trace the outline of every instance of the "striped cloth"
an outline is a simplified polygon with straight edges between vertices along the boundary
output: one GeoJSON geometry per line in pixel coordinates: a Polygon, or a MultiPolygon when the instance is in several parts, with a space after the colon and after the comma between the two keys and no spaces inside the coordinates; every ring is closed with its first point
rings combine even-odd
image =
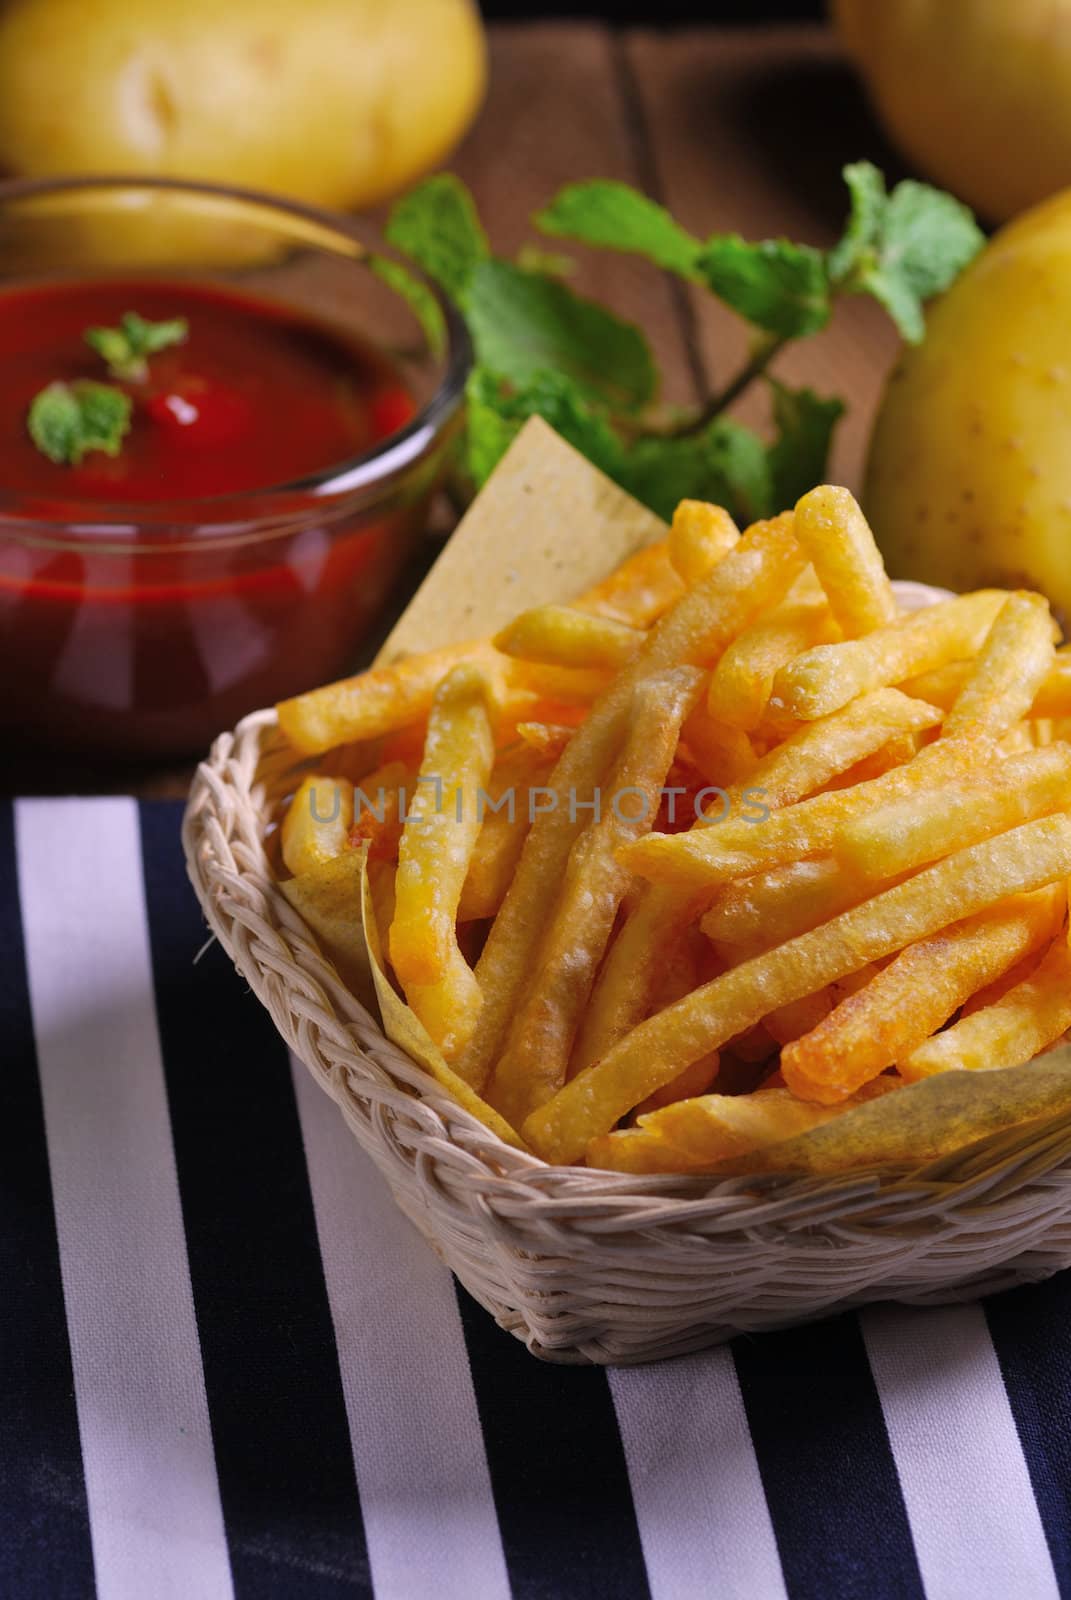
{"type": "Polygon", "coordinates": [[[608,1372],[539,1364],[469,1299],[395,1210],[378,1176],[217,947],[210,948],[180,860],[177,805],[101,799],[21,801],[0,810],[0,1187],[0,1597],[4,1600],[343,1600],[500,1600],[834,1597],[1008,1600],[1071,1594],[1071,1277],[973,1306],[935,1311],[876,1308],[652,1367],[608,1372]]]}

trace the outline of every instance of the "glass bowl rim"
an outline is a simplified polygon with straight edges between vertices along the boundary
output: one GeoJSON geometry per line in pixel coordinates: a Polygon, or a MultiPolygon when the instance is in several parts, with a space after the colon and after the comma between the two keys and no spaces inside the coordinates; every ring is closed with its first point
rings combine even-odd
{"type": "MultiPolygon", "coordinates": [[[[217,541],[231,546],[277,536],[312,515],[357,511],[371,505],[433,449],[464,401],[466,383],[473,364],[472,341],[460,312],[434,281],[410,261],[376,241],[375,252],[405,269],[438,306],[445,330],[444,371],[433,394],[405,426],[359,454],[294,480],[227,495],[178,497],[161,502],[102,500],[49,501],[49,515],[37,512],[43,497],[0,489],[0,532],[20,542],[70,549],[127,549],[136,538],[138,553],[173,552],[187,542],[206,552],[217,541]],[[158,542],[148,545],[139,536],[142,530],[157,530],[158,542]],[[241,508],[255,500],[255,511],[241,508]]],[[[371,248],[357,226],[358,219],[259,189],[199,180],[125,173],[0,180],[0,212],[9,203],[46,195],[116,190],[153,190],[228,200],[310,224],[347,242],[350,262],[367,267],[371,248]]]]}

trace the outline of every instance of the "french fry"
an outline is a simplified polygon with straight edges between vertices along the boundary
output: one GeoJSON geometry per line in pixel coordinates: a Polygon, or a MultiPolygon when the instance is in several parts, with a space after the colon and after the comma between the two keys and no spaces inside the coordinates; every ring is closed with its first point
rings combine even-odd
{"type": "Polygon", "coordinates": [[[1047,601],[1040,595],[1024,592],[1009,595],[1000,611],[943,727],[944,737],[966,734],[981,729],[998,738],[1026,716],[1054,661],[1054,625],[1047,601]]]}
{"type": "Polygon", "coordinates": [[[546,723],[539,721],[526,721],[516,725],[515,731],[520,741],[540,759],[548,759],[553,763],[559,759],[565,747],[574,733],[576,725],[546,723]]]}
{"type": "Polygon", "coordinates": [[[496,763],[486,788],[487,799],[458,906],[458,920],[461,924],[492,917],[497,913],[514,874],[528,829],[531,810],[552,771],[553,760],[525,749],[513,752],[496,763]]]}
{"type": "Polygon", "coordinates": [[[599,615],[613,618],[637,628],[647,629],[673,606],[683,595],[685,586],[670,560],[667,540],[662,540],[638,550],[604,580],[586,591],[572,603],[578,608],[599,615]]]}
{"type": "Polygon", "coordinates": [[[760,725],[777,671],[804,651],[820,643],[831,642],[840,636],[825,601],[785,602],[767,618],[759,620],[732,642],[711,674],[708,709],[713,720],[749,733],[760,725]]]}
{"type": "MultiPolygon", "coordinates": [[[[806,932],[861,902],[872,888],[832,858],[794,861],[736,880],[721,890],[699,924],[724,960],[754,955],[806,932]]],[[[668,895],[674,892],[661,885],[650,885],[650,891],[668,895]]]]}
{"type": "MultiPolygon", "coordinates": [[[[712,888],[737,876],[754,873],[807,857],[829,854],[852,819],[923,790],[936,791],[971,772],[992,766],[992,743],[978,739],[940,741],[920,752],[914,761],[851,789],[820,794],[772,812],[759,823],[728,815],[727,820],[673,835],[653,834],[624,848],[622,861],[642,877],[688,889],[712,888]]],[[[751,785],[761,788],[754,774],[751,785]]]]}
{"type": "Polygon", "coordinates": [[[599,814],[578,838],[568,858],[559,897],[538,954],[534,977],[520,1006],[488,1088],[488,1098],[513,1126],[564,1083],[573,1041],[599,964],[609,941],[630,874],[616,860],[620,845],[650,827],[684,718],[698,698],[704,677],[696,668],[680,667],[649,677],[636,686],[628,738],[599,814]]]}
{"type": "Polygon", "coordinates": [[[645,640],[645,632],[616,619],[565,606],[545,605],[522,613],[494,637],[495,649],[510,657],[530,662],[573,668],[604,670],[616,670],[634,657],[645,640]]]}
{"type": "MultiPolygon", "coordinates": [[[[638,1127],[657,1142],[684,1172],[694,1172],[807,1132],[839,1115],[845,1107],[829,1108],[798,1101],[787,1089],[774,1087],[754,1093],[733,1096],[709,1095],[675,1104],[644,1116],[638,1127]]],[[[587,1152],[589,1164],[598,1164],[592,1157],[616,1156],[611,1142],[619,1136],[612,1134],[609,1139],[591,1143],[587,1152]]],[[[860,1104],[874,1092],[855,1101],[860,1104]]],[[[649,1148],[652,1153],[658,1146],[652,1142],[649,1148]]],[[[675,1170],[672,1166],[655,1170],[675,1170]]],[[[896,1086],[891,1081],[887,1092],[896,1086]]]]}
{"type": "Polygon", "coordinates": [[[764,1026],[783,1051],[785,1046],[815,1030],[833,1011],[832,989],[828,987],[778,1008],[764,1019],[764,1026]]]}
{"type": "Polygon", "coordinates": [[[353,819],[353,784],[346,779],[319,774],[306,777],[299,786],[283,820],[281,831],[281,849],[284,863],[291,874],[296,875],[338,855],[347,847],[349,830],[353,819]]]}
{"type": "Polygon", "coordinates": [[[437,691],[430,715],[422,765],[423,783],[418,783],[401,836],[395,888],[395,912],[389,935],[390,959],[408,1003],[448,1062],[454,1061],[474,1026],[480,1005],[479,986],[458,945],[455,924],[459,902],[480,825],[480,795],[490,776],[494,754],[486,679],[476,666],[456,666],[437,691]]]}
{"type": "Polygon", "coordinates": [[[336,745],[378,738],[427,717],[440,682],[453,667],[465,661],[483,666],[492,676],[506,667],[506,660],[495,651],[488,640],[453,645],[402,660],[392,666],[374,669],[281,702],[277,708],[280,728],[290,743],[301,753],[320,754],[336,745]]]}
{"type": "Polygon", "coordinates": [[[1032,819],[1071,806],[1071,744],[1054,744],[966,774],[942,789],[926,790],[846,821],[834,842],[834,852],[846,869],[873,881],[898,875],[957,849],[1032,819]]]}
{"type": "Polygon", "coordinates": [[[371,860],[395,859],[401,835],[407,799],[414,791],[416,770],[402,761],[391,761],[365,777],[353,787],[353,818],[349,832],[349,844],[356,849],[367,841],[371,860]]]}
{"type": "MultiPolygon", "coordinates": [[[[973,663],[961,659],[907,680],[900,685],[904,692],[950,711],[971,672],[973,663]]],[[[1044,679],[1037,690],[1029,712],[1032,718],[1062,718],[1071,715],[1071,653],[1065,649],[1057,650],[1044,679]]]]}
{"type": "Polygon", "coordinates": [[[637,1109],[637,1114],[642,1115],[673,1103],[707,1093],[717,1078],[720,1064],[719,1052],[713,1052],[692,1063],[678,1078],[649,1096],[637,1109]]]}
{"type": "Polygon", "coordinates": [[[997,1069],[1024,1064],[1057,1041],[1071,1026],[1071,955],[1065,938],[1057,938],[1034,972],[990,1006],[977,1011],[921,1045],[900,1063],[901,1075],[911,1083],[944,1071],[997,1069]]]}
{"type": "Polygon", "coordinates": [[[670,1144],[658,1131],[643,1127],[630,1127],[591,1140],[586,1154],[588,1166],[638,1175],[671,1174],[682,1175],[699,1174],[704,1170],[702,1161],[692,1163],[677,1147],[670,1144]]]}
{"type": "Polygon", "coordinates": [[[537,700],[556,702],[563,705],[588,706],[606,692],[613,682],[613,674],[608,670],[591,667],[576,667],[520,660],[503,657],[495,685],[498,701],[505,715],[537,700]]]}
{"type": "Polygon", "coordinates": [[[707,579],[686,594],[653,628],[639,656],[626,666],[565,749],[552,777],[553,801],[536,819],[526,839],[515,877],[492,927],[477,968],[483,1003],[464,1061],[464,1075],[477,1087],[486,1080],[533,964],[572,845],[584,825],[575,803],[589,801],[622,743],[635,687],[649,676],[673,666],[715,661],[734,636],[768,606],[779,600],[801,571],[804,556],[784,521],[775,520],[749,529],[707,579]]]}
{"type": "Polygon", "coordinates": [[[858,638],[812,648],[797,657],[776,674],[771,695],[771,708],[807,722],[831,713],[863,693],[896,684],[954,660],[975,656],[1006,596],[1000,591],[984,590],[942,602],[858,638]]]}
{"type": "Polygon", "coordinates": [[[682,730],[682,739],[697,768],[713,784],[724,786],[746,783],[757,764],[757,757],[747,734],[712,717],[704,704],[698,704],[682,730]]]}
{"type": "Polygon", "coordinates": [[[838,1104],[923,1043],[954,1014],[974,990],[990,982],[1051,939],[1063,918],[1066,900],[1062,885],[1053,885],[1029,895],[1019,896],[905,948],[862,989],[843,1001],[809,1032],[784,1046],[780,1068],[787,1085],[798,1097],[828,1105],[838,1104]]]}
{"type": "Polygon", "coordinates": [[[858,699],[831,716],[806,725],[786,739],[759,762],[747,778],[751,788],[763,790],[766,804],[772,808],[786,806],[816,792],[833,778],[880,749],[898,735],[919,733],[941,722],[939,710],[908,698],[894,689],[881,689],[858,699]]]}
{"type": "Polygon", "coordinates": [[[367,1004],[371,998],[371,976],[361,930],[361,889],[362,851],[346,850],[337,856],[324,860],[279,884],[281,892],[314,933],[325,954],[332,960],[344,982],[367,1004]]]}
{"type": "Polygon", "coordinates": [[[592,1064],[653,1009],[655,998],[676,943],[704,906],[707,895],[683,895],[653,883],[642,887],[630,912],[610,946],[595,983],[579,1029],[570,1066],[573,1074],[592,1064]]]}
{"type": "Polygon", "coordinates": [[[704,1054],[717,1049],[769,1013],[879,959],[987,908],[1011,894],[1024,893],[1066,876],[1071,868],[1071,818],[1058,815],[1035,821],[957,853],[816,929],[734,968],[638,1026],[597,1062],[564,1086],[527,1118],[522,1131],[528,1143],[548,1161],[578,1161],[592,1138],[609,1131],[622,1116],[704,1054]]]}
{"type": "Polygon", "coordinates": [[[724,508],[710,503],[685,499],[678,504],[673,516],[668,541],[668,552],[671,563],[685,585],[691,587],[705,579],[717,564],[739,540],[740,534],[735,522],[724,508]]]}
{"type": "Polygon", "coordinates": [[[828,599],[832,613],[846,639],[857,638],[894,621],[898,613],[895,597],[870,527],[853,495],[845,488],[823,484],[803,496],[795,506],[795,526],[797,537],[810,559],[828,599]]]}

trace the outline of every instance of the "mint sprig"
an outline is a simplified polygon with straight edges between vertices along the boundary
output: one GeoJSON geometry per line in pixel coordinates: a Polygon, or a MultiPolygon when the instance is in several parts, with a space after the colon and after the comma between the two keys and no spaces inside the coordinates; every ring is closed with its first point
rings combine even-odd
{"type": "Polygon", "coordinates": [[[37,393],[30,406],[27,424],[35,446],[54,463],[77,466],[88,452],[98,451],[112,457],[119,453],[123,439],[130,428],[132,404],[129,396],[116,387],[87,380],[81,380],[71,383],[53,382],[37,393]]]}
{"type": "Polygon", "coordinates": [[[87,329],[83,337],[90,348],[104,359],[112,377],[121,381],[142,382],[148,377],[148,359],[163,350],[184,342],[188,336],[188,319],[180,318],[154,322],[141,317],[137,312],[129,311],[121,315],[119,327],[94,327],[87,329]]]}
{"type": "Polygon", "coordinates": [[[786,343],[815,334],[829,322],[842,295],[867,294],[884,306],[908,342],[923,337],[925,301],[945,290],[985,242],[969,211],[948,194],[909,180],[888,191],[878,168],[857,162],[843,170],[851,202],[843,235],[831,252],[787,240],[748,241],[733,232],[698,238],[652,200],[618,181],[596,180],[566,185],[533,220],[542,234],[595,249],[634,255],[715,296],[745,320],[751,332],[748,358],[698,406],[671,414],[654,406],[660,389],[657,367],[641,329],[572,289],[562,256],[544,257],[528,244],[513,262],[494,254],[471,196],[458,179],[445,173],[424,182],[394,206],[387,238],[452,296],[468,322],[476,354],[460,467],[469,485],[482,485],[527,417],[538,413],[602,470],[664,516],[684,497],[719,500],[745,520],[779,511],[826,474],[829,450],[843,402],[777,381],[771,371],[786,343]],[[736,401],[757,383],[766,383],[770,397],[770,430],[765,439],[729,414],[736,401]]]}

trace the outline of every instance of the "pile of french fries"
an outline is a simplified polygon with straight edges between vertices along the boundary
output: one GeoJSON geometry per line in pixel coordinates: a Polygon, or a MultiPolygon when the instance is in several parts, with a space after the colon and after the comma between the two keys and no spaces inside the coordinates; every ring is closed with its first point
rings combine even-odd
{"type": "MultiPolygon", "coordinates": [[[[544,1159],[640,1173],[714,1171],[936,1074],[1026,1064],[1071,1028],[1071,962],[1066,931],[1066,884],[1071,865],[1071,665],[1042,596],[985,589],[902,615],[865,518],[847,490],[822,486],[786,514],[739,531],[720,507],[684,501],[665,540],[644,549],[571,605],[528,610],[495,638],[438,650],[305,694],[278,707],[281,729],[297,751],[320,760],[291,801],[281,832],[282,860],[295,885],[327,880],[360,857],[390,978],[443,1063],[544,1159]]],[[[353,898],[343,919],[360,942],[360,913],[353,898]]]]}

